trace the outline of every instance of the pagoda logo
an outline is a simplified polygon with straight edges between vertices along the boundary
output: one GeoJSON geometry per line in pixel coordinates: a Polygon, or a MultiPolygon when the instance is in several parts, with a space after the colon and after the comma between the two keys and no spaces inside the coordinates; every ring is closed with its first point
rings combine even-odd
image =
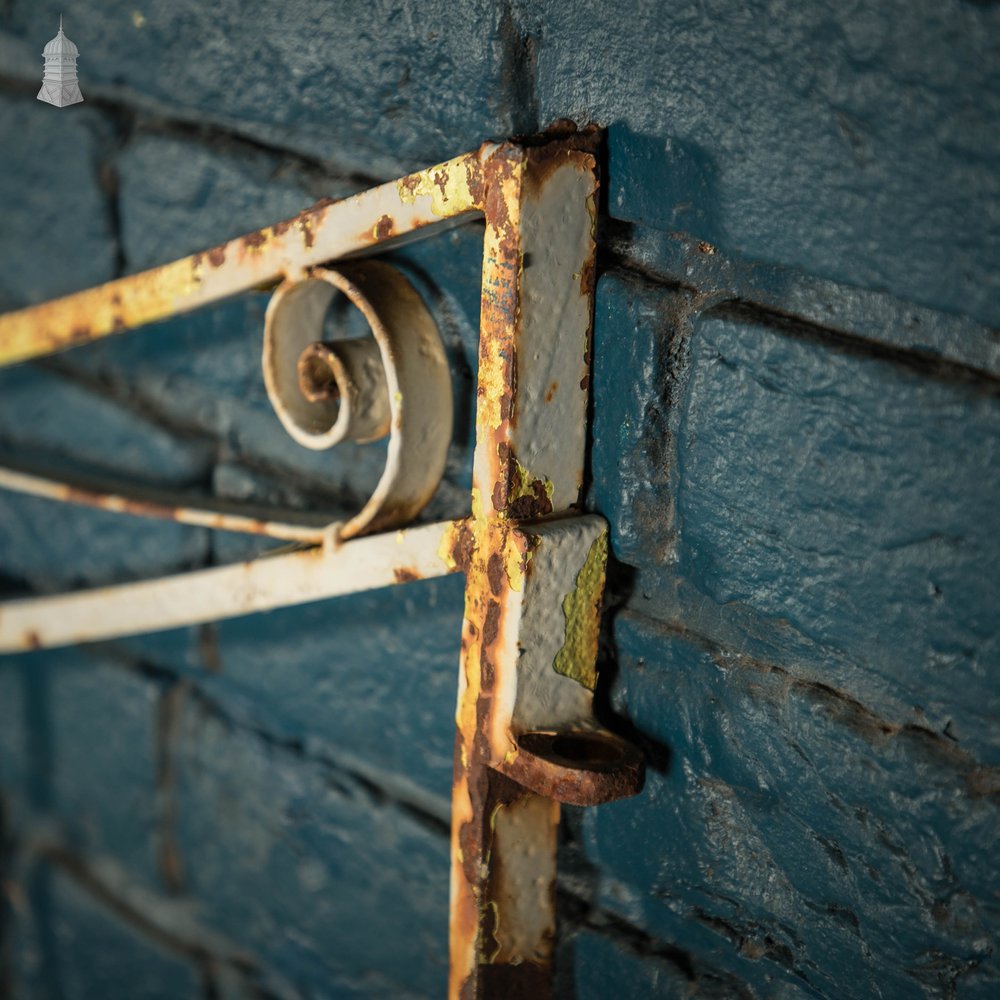
{"type": "Polygon", "coordinates": [[[44,60],[44,73],[42,86],[37,96],[38,100],[60,107],[82,102],[83,98],[78,85],[76,62],[79,54],[77,46],[64,35],[61,16],[57,35],[45,45],[43,52],[44,60]]]}

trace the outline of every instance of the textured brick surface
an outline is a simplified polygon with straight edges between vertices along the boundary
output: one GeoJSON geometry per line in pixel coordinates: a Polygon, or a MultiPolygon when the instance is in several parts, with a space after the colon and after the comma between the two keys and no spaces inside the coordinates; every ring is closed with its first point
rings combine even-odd
{"type": "Polygon", "coordinates": [[[343,755],[390,775],[397,774],[432,793],[446,813],[450,792],[454,734],[454,707],[463,605],[463,580],[457,577],[347,597],[332,604],[319,604],[221,624],[218,631],[218,648],[228,682],[238,687],[250,703],[269,705],[279,718],[270,725],[314,748],[326,747],[335,758],[343,755]]]}
{"type": "Polygon", "coordinates": [[[441,829],[401,812],[348,777],[281,746],[264,744],[195,709],[186,714],[178,758],[182,789],[179,843],[190,872],[189,890],[203,901],[204,917],[283,971],[305,995],[440,996],[447,967],[447,841],[441,829]]]}
{"type": "MultiPolygon", "coordinates": [[[[207,8],[194,0],[149,6],[137,19],[134,5],[91,2],[78,3],[65,28],[80,48],[79,75],[86,99],[87,84],[120,84],[167,104],[191,108],[252,133],[280,137],[285,143],[334,160],[339,166],[365,174],[398,171],[400,163],[433,157],[441,144],[448,148],[480,141],[483,136],[511,130],[511,112],[503,91],[495,92],[504,74],[505,44],[496,34],[501,11],[494,5],[478,0],[457,11],[442,3],[419,9],[403,3],[374,6],[319,5],[299,0],[276,6],[261,2],[207,8]]],[[[41,48],[53,32],[60,13],[57,5],[14,3],[4,25],[11,36],[41,48]]]]}
{"type": "Polygon", "coordinates": [[[110,125],[89,107],[61,120],[57,129],[44,103],[0,96],[0,135],[4,136],[0,167],[4,222],[0,230],[0,303],[5,309],[39,301],[108,280],[114,273],[116,250],[107,197],[101,186],[102,145],[109,139],[110,125]]]}
{"type": "MultiPolygon", "coordinates": [[[[729,938],[742,955],[773,964],[827,996],[871,996],[878,985],[886,996],[905,996],[921,989],[940,996],[990,960],[997,928],[991,888],[996,875],[990,832],[996,823],[995,780],[951,742],[915,728],[887,729],[860,705],[828,687],[703,642],[690,642],[644,619],[626,613],[615,628],[621,674],[617,696],[645,736],[668,743],[672,752],[664,773],[654,774],[643,798],[586,814],[587,850],[634,891],[645,922],[655,932],[659,909],[696,921],[729,938]],[[850,982],[842,978],[842,968],[856,970],[850,982]],[[684,845],[682,850],[663,850],[663,844],[684,845]]],[[[981,995],[972,976],[965,995],[981,995]]]]}
{"type": "MultiPolygon", "coordinates": [[[[13,0],[0,8],[0,309],[41,300],[171,259],[410,169],[565,115],[607,126],[588,506],[609,518],[612,546],[600,711],[647,750],[651,776],[640,798],[587,811],[567,809],[560,854],[560,996],[990,998],[997,994],[998,619],[1000,412],[997,401],[1000,247],[998,6],[981,3],[638,3],[616,16],[593,3],[321,4],[77,3],[66,26],[79,48],[84,104],[60,111],[36,101],[41,47],[54,31],[59,5],[13,0]]],[[[440,997],[446,968],[447,808],[462,582],[456,578],[77,651],[38,653],[0,661],[0,988],[28,1000],[94,996],[440,997]]],[[[293,446],[269,407],[258,367],[266,293],[0,373],[0,459],[242,501],[347,514],[363,502],[382,470],[379,445],[312,453],[293,446]]],[[[127,580],[250,556],[261,541],[0,495],[0,591],[20,594],[127,580]]],[[[444,482],[424,517],[456,516],[468,506],[478,329],[481,225],[392,252],[439,321],[455,380],[456,424],[444,482]]]]}
{"type": "Polygon", "coordinates": [[[18,945],[18,970],[26,995],[63,996],[74,1000],[95,997],[127,996],[145,1000],[168,1000],[198,995],[199,980],[186,960],[164,952],[111,917],[106,909],[64,875],[43,870],[35,878],[35,899],[46,901],[42,914],[36,913],[36,921],[19,928],[18,945]]]}

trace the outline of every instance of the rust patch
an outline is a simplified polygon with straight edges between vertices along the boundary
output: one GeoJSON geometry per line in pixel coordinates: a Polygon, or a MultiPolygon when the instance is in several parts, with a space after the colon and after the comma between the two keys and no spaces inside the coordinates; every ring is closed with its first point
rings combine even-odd
{"type": "Polygon", "coordinates": [[[510,517],[517,520],[524,520],[542,517],[552,512],[553,508],[551,498],[548,494],[545,483],[539,479],[534,479],[529,486],[530,493],[519,497],[509,504],[507,513],[510,517]]]}
{"type": "MultiPolygon", "coordinates": [[[[481,692],[492,692],[495,685],[495,668],[484,639],[484,644],[480,646],[479,655],[481,692]]],[[[489,742],[484,734],[480,742],[477,734],[477,754],[482,755],[483,760],[489,760],[489,742]]],[[[482,712],[479,716],[480,724],[485,725],[486,713],[482,712]]]]}
{"type": "Polygon", "coordinates": [[[242,245],[249,250],[256,250],[266,243],[267,237],[263,231],[258,231],[245,235],[241,240],[242,245]]]}
{"type": "MultiPolygon", "coordinates": [[[[450,551],[451,558],[458,569],[463,572],[468,572],[475,548],[475,541],[472,529],[467,522],[464,522],[455,534],[455,539],[450,551]]],[[[470,624],[470,629],[474,630],[475,626],[470,624]]]]}
{"type": "Polygon", "coordinates": [[[548,388],[544,397],[545,403],[551,403],[558,389],[558,381],[554,379],[548,388]]]}
{"type": "Polygon", "coordinates": [[[90,505],[98,505],[103,506],[105,503],[105,498],[103,494],[72,486],[66,486],[63,490],[63,495],[66,501],[90,505]]]}
{"type": "Polygon", "coordinates": [[[271,228],[274,236],[279,237],[285,234],[294,225],[294,220],[284,220],[274,224],[271,228]]]}
{"type": "Polygon", "coordinates": [[[598,733],[525,733],[519,739],[519,752],[502,766],[504,773],[540,794],[566,804],[585,806],[595,805],[638,794],[644,784],[645,766],[641,753],[629,743],[598,733]]]}
{"type": "Polygon", "coordinates": [[[394,233],[394,220],[388,214],[384,214],[379,219],[375,225],[373,232],[374,238],[380,241],[388,238],[394,233]]]}
{"type": "MultiPolygon", "coordinates": [[[[496,640],[499,634],[500,615],[501,607],[499,603],[494,600],[490,600],[488,604],[485,619],[483,625],[483,630],[482,639],[484,646],[491,646],[496,640]]],[[[499,571],[502,572],[502,564],[499,571]]]]}
{"type": "Polygon", "coordinates": [[[149,516],[164,519],[177,519],[178,512],[176,508],[166,505],[142,500],[126,499],[123,505],[123,509],[130,513],[142,516],[149,516]]]}
{"type": "Polygon", "coordinates": [[[698,252],[708,255],[713,255],[717,252],[715,246],[705,241],[700,241],[697,246],[698,252]]]}
{"type": "Polygon", "coordinates": [[[580,389],[586,392],[589,388],[590,380],[590,374],[585,374],[581,379],[579,385],[580,389]]]}
{"type": "Polygon", "coordinates": [[[509,390],[502,393],[499,401],[500,421],[510,421],[513,412],[514,404],[513,395],[509,390]]]}
{"type": "Polygon", "coordinates": [[[593,296],[596,288],[596,257],[591,253],[581,272],[580,283],[581,296],[585,298],[589,298],[593,296]]]}
{"type": "Polygon", "coordinates": [[[418,174],[410,174],[398,181],[399,187],[407,192],[410,196],[415,197],[417,189],[420,185],[421,179],[418,174]]]}
{"type": "Polygon", "coordinates": [[[23,642],[26,647],[33,650],[42,648],[42,642],[40,637],[37,632],[33,630],[29,630],[24,635],[23,642]]]}
{"type": "Polygon", "coordinates": [[[546,147],[531,148],[527,152],[529,167],[526,179],[526,190],[537,197],[554,173],[561,167],[571,162],[579,165],[582,170],[596,172],[596,158],[591,152],[562,145],[554,144],[546,147]]]}
{"type": "Polygon", "coordinates": [[[484,173],[481,167],[480,160],[485,146],[480,148],[479,157],[474,160],[470,158],[466,166],[467,185],[474,204],[479,207],[484,206],[486,187],[484,173]]]}
{"type": "Polygon", "coordinates": [[[397,583],[401,584],[415,581],[421,579],[421,575],[414,569],[409,567],[396,567],[393,572],[397,583]]]}
{"type": "Polygon", "coordinates": [[[505,485],[501,480],[495,483],[491,496],[491,500],[494,508],[498,512],[504,510],[506,503],[506,492],[505,485]]]}
{"type": "MultiPolygon", "coordinates": [[[[516,963],[500,963],[481,966],[479,970],[481,997],[501,997],[505,1000],[542,1000],[552,996],[551,968],[550,964],[527,961],[516,963]]],[[[474,999],[478,994],[472,992],[461,994],[461,1000],[474,999]]]]}
{"type": "Polygon", "coordinates": [[[487,563],[487,576],[493,596],[500,596],[505,580],[504,562],[502,558],[498,553],[494,552],[490,556],[487,563]]]}
{"type": "Polygon", "coordinates": [[[219,267],[225,262],[226,256],[226,245],[223,244],[208,251],[207,256],[209,264],[214,267],[219,267]]]}

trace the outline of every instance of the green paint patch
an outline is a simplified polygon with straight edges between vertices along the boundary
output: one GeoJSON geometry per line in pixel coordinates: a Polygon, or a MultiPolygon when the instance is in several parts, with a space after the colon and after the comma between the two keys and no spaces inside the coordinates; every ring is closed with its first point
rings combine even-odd
{"type": "Polygon", "coordinates": [[[596,667],[600,618],[600,603],[604,586],[608,539],[605,530],[592,543],[585,562],[576,579],[575,587],[563,600],[562,607],[565,619],[565,640],[553,663],[555,671],[576,681],[590,690],[595,690],[597,677],[596,667]]]}

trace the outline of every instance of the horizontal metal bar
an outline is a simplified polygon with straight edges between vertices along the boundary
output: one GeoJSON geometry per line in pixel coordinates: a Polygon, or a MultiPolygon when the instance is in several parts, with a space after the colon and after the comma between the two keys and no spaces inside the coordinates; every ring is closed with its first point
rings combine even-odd
{"type": "Polygon", "coordinates": [[[451,551],[465,520],[447,521],[293,552],[261,557],[257,560],[144,581],[48,597],[22,599],[0,603],[0,653],[13,653],[160,631],[301,604],[416,580],[440,577],[459,570],[451,551]]]}
{"type": "Polygon", "coordinates": [[[338,201],[322,200],[295,217],[230,240],[212,249],[46,303],[0,315],[0,367],[35,358],[144,325],[288,278],[299,278],[311,267],[395,241],[417,231],[481,211],[481,164],[497,147],[488,143],[477,151],[338,201]]]}
{"type": "Polygon", "coordinates": [[[56,501],[69,502],[114,512],[171,520],[188,525],[270,537],[280,540],[319,544],[334,531],[336,523],[332,515],[324,520],[310,514],[311,523],[274,519],[259,512],[242,512],[234,507],[208,506],[191,507],[185,503],[186,498],[163,491],[144,490],[132,492],[98,488],[23,472],[7,467],[0,467],[0,489],[56,501]]]}

